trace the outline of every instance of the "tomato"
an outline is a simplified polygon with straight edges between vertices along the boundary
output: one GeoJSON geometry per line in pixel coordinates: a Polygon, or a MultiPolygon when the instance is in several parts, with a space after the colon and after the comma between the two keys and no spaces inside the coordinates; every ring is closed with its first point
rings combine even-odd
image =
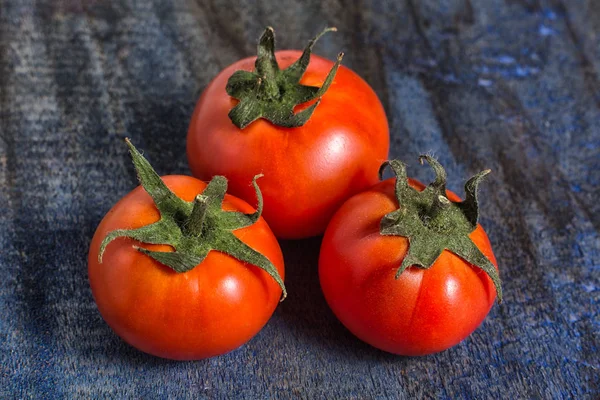
{"type": "MultiPolygon", "coordinates": [[[[291,128],[279,126],[265,119],[257,119],[242,130],[232,123],[227,114],[238,104],[238,100],[228,95],[226,88],[229,79],[236,70],[252,71],[257,57],[250,57],[236,62],[219,73],[205,89],[194,110],[187,137],[187,155],[192,174],[201,179],[208,179],[215,175],[225,175],[229,180],[232,194],[247,200],[253,198],[253,192],[248,183],[255,174],[263,173],[264,177],[261,181],[265,204],[264,217],[279,238],[301,238],[322,234],[331,216],[347,198],[375,184],[379,165],[386,159],[389,145],[388,125],[384,110],[377,96],[368,84],[349,68],[340,66],[333,82],[305,125],[291,128]]],[[[299,84],[311,86],[321,86],[335,63],[322,57],[312,56],[299,84]]],[[[277,62],[282,71],[301,57],[302,51],[287,50],[274,52],[277,62]]],[[[314,100],[295,107],[295,111],[299,112],[314,104],[314,100]]]]}
{"type": "MultiPolygon", "coordinates": [[[[270,318],[280,299],[282,291],[277,282],[264,270],[219,251],[211,250],[199,264],[186,272],[178,272],[137,250],[137,246],[160,252],[174,252],[171,245],[142,243],[127,237],[118,237],[106,246],[101,263],[98,258],[102,243],[109,233],[121,229],[135,229],[156,223],[162,217],[152,198],[141,185],[121,199],[104,217],[97,229],[91,243],[88,260],[90,285],[100,313],[111,328],[128,343],[145,352],[165,358],[184,360],[205,358],[225,353],[239,347],[257,334],[270,318]]],[[[264,219],[260,218],[252,225],[233,231],[233,235],[268,259],[275,267],[282,279],[284,274],[283,256],[277,241],[264,219]]],[[[190,202],[206,189],[207,184],[195,178],[186,176],[165,176],[162,181],[180,199],[190,202]]],[[[241,199],[225,194],[222,206],[222,210],[252,213],[254,209],[241,199]]]]}
{"type": "MultiPolygon", "coordinates": [[[[479,326],[490,310],[496,296],[496,288],[490,276],[480,269],[445,248],[427,270],[411,265],[394,278],[414,243],[402,235],[381,235],[383,217],[397,210],[406,209],[395,195],[396,179],[388,179],[349,199],[333,217],[324,235],[319,262],[319,274],[322,290],[330,307],[339,320],[357,337],[375,347],[391,353],[414,356],[439,352],[457,344],[469,335],[479,326]]],[[[477,224],[468,237],[493,265],[492,269],[497,271],[497,262],[492,251],[489,239],[481,226],[477,224]]],[[[408,180],[409,187],[422,191],[425,186],[414,180],[408,180]]],[[[446,191],[447,198],[453,202],[461,201],[456,194],[446,191]]]]}

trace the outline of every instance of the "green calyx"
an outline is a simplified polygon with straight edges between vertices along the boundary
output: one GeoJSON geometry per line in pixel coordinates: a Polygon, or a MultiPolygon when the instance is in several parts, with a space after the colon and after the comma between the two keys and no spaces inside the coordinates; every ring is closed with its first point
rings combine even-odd
{"type": "Polygon", "coordinates": [[[327,28],[310,41],[297,61],[284,70],[280,70],[275,55],[275,41],[273,28],[267,27],[259,40],[258,53],[253,72],[238,70],[228,80],[226,88],[227,94],[240,101],[229,113],[230,120],[241,130],[259,118],[264,118],[276,125],[289,128],[302,126],[309,120],[323,95],[332,83],[343,57],[343,53],[339,54],[336,62],[330,71],[321,87],[306,86],[299,83],[309,64],[312,49],[317,40],[325,33],[331,31],[336,31],[336,28],[327,28]],[[298,105],[316,99],[320,99],[304,110],[295,114],[294,107],[298,105]]]}
{"type": "Polygon", "coordinates": [[[420,162],[427,161],[435,171],[437,177],[422,192],[411,187],[408,183],[405,163],[396,160],[385,162],[380,168],[380,179],[385,168],[389,166],[396,176],[395,193],[400,208],[382,217],[380,225],[380,234],[385,235],[405,236],[409,242],[409,249],[396,273],[396,280],[405,269],[411,266],[427,269],[431,267],[444,250],[448,250],[473,265],[483,270],[491,279],[495,286],[499,302],[502,303],[502,290],[500,277],[496,269],[489,259],[482,253],[468,236],[476,229],[478,218],[478,208],[477,189],[480,182],[491,170],[486,170],[477,174],[467,181],[465,185],[466,199],[461,202],[453,202],[446,197],[446,172],[436,159],[426,155],[419,156],[420,162]]]}
{"type": "Polygon", "coordinates": [[[179,198],[169,189],[147,161],[130,142],[126,140],[141,185],[152,198],[160,214],[160,221],[137,229],[121,229],[110,232],[102,242],[99,253],[99,262],[101,263],[105,249],[115,238],[126,237],[148,244],[163,244],[172,246],[175,250],[171,252],[152,251],[141,247],[133,247],[138,251],[171,268],[178,273],[183,273],[199,266],[212,249],[229,255],[243,262],[257,266],[264,270],[278,283],[282,290],[282,301],[287,295],[285,285],[275,266],[265,256],[248,246],[234,235],[232,231],[252,225],[260,218],[263,206],[263,198],[256,181],[261,175],[255,176],[252,183],[255,189],[258,202],[257,210],[251,214],[234,211],[222,211],[222,203],[227,190],[227,179],[222,176],[215,176],[201,194],[198,194],[193,202],[187,202],[179,198]]]}

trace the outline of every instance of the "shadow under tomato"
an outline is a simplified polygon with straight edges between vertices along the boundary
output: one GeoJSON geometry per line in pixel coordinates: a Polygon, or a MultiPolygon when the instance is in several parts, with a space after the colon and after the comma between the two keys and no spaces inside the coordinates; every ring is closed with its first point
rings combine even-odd
{"type": "Polygon", "coordinates": [[[327,304],[320,287],[318,272],[318,262],[321,236],[307,239],[293,241],[287,240],[279,241],[284,254],[286,271],[285,282],[288,292],[288,297],[280,305],[276,311],[275,318],[281,318],[289,333],[304,345],[316,351],[323,349],[328,352],[336,352],[338,357],[364,360],[391,361],[395,360],[399,361],[407,358],[384,352],[365,343],[354,336],[339,322],[327,304]]]}

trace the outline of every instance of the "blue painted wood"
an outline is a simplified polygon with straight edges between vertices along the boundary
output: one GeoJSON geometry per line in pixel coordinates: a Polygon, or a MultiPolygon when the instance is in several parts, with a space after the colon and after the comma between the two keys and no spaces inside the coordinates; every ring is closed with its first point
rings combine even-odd
{"type": "Polygon", "coordinates": [[[600,202],[600,6],[596,0],[411,0],[346,3],[334,1],[208,2],[3,0],[0,9],[0,398],[122,397],[149,398],[506,398],[600,398],[600,202]],[[320,28],[335,25],[340,32],[322,38],[315,53],[333,58],[341,48],[346,54],[343,62],[364,77],[379,94],[389,116],[392,138],[391,157],[405,159],[413,176],[428,181],[432,173],[416,163],[420,152],[431,152],[447,167],[450,189],[459,190],[466,177],[487,167],[494,171],[482,190],[482,223],[492,239],[504,281],[505,303],[495,307],[480,328],[467,340],[444,353],[420,358],[396,357],[371,348],[349,334],[326,307],[316,276],[319,239],[281,243],[286,257],[289,296],[263,331],[245,346],[225,356],[198,362],[178,363],[150,357],[131,348],[114,335],[98,314],[87,281],[86,258],[89,241],[100,219],[113,203],[133,187],[134,175],[122,138],[129,136],[161,173],[188,173],[184,141],[191,112],[201,90],[218,71],[239,58],[253,54],[256,40],[266,24],[276,27],[279,48],[300,48],[320,28]]]}

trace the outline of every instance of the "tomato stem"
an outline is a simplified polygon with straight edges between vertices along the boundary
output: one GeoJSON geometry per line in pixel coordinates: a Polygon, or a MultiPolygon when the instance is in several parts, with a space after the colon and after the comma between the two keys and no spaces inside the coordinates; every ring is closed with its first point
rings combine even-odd
{"type": "Polygon", "coordinates": [[[259,40],[254,72],[242,70],[235,71],[227,82],[226,90],[229,95],[239,100],[238,104],[230,110],[229,117],[234,124],[241,129],[260,118],[266,119],[276,125],[288,128],[302,126],[309,120],[322,97],[333,81],[343,57],[343,53],[339,53],[337,60],[326,77],[322,87],[305,86],[299,83],[308,66],[313,46],[321,36],[328,32],[338,30],[334,28],[326,28],[310,41],[297,61],[284,70],[280,70],[275,54],[275,39],[273,27],[267,27],[259,40]],[[317,102],[300,112],[294,114],[294,109],[297,105],[319,98],[317,102]]]}
{"type": "Polygon", "coordinates": [[[498,271],[492,263],[470,239],[468,235],[476,229],[479,210],[477,195],[478,185],[490,170],[480,172],[467,181],[465,185],[466,199],[461,202],[450,201],[446,196],[446,172],[439,162],[430,156],[422,155],[419,159],[421,163],[426,160],[436,173],[436,178],[422,191],[417,191],[408,184],[405,164],[397,160],[386,161],[380,168],[380,178],[388,165],[396,176],[395,193],[399,208],[383,217],[380,224],[380,234],[385,235],[405,236],[409,242],[409,249],[396,273],[397,279],[405,269],[411,266],[426,269],[431,267],[444,250],[448,250],[475,266],[483,270],[491,279],[495,286],[499,302],[502,303],[502,287],[498,271]]]}
{"type": "Polygon", "coordinates": [[[186,226],[188,232],[192,235],[200,237],[201,236],[208,206],[208,197],[201,194],[196,196],[196,197],[193,203],[192,211],[189,218],[189,222],[186,226]]]}

